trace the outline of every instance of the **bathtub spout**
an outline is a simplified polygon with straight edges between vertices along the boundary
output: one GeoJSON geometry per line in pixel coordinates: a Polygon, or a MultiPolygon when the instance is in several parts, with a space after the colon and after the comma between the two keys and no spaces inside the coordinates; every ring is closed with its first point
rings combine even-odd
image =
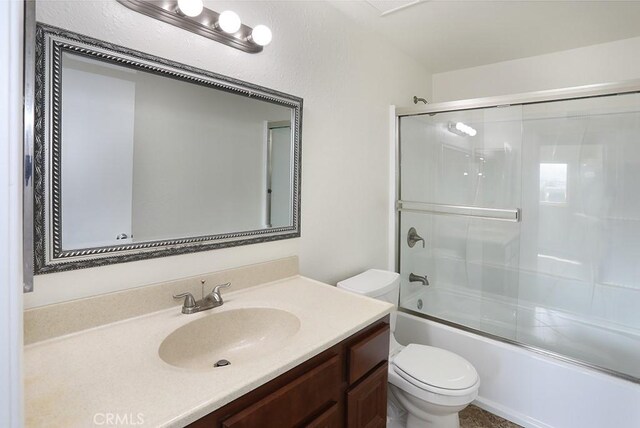
{"type": "Polygon", "coordinates": [[[409,281],[412,282],[420,282],[424,285],[426,286],[430,285],[426,275],[422,276],[416,275],[412,273],[410,273],[409,277],[409,281]]]}

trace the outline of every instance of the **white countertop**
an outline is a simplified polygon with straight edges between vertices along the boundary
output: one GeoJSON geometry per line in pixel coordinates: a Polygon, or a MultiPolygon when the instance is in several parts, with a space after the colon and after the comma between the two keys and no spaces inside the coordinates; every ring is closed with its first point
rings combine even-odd
{"type": "Polygon", "coordinates": [[[26,426],[31,427],[87,427],[105,424],[106,418],[128,419],[130,426],[151,427],[179,427],[189,424],[239,397],[336,344],[390,312],[394,305],[346,292],[300,275],[234,292],[224,293],[224,306],[192,315],[183,315],[177,307],[26,346],[24,357],[26,426]],[[164,362],[158,355],[159,344],[174,330],[196,319],[224,311],[248,307],[265,307],[282,309],[296,315],[300,321],[300,328],[284,347],[266,355],[257,355],[253,361],[226,367],[222,370],[197,371],[178,368],[164,362]]]}

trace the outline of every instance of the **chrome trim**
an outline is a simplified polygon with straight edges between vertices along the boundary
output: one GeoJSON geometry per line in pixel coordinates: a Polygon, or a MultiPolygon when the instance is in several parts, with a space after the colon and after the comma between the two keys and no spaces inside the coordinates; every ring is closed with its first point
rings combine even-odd
{"type": "Polygon", "coordinates": [[[395,197],[396,201],[396,206],[393,212],[395,219],[395,224],[397,232],[396,234],[395,251],[395,268],[396,272],[400,272],[401,262],[401,246],[403,242],[400,235],[401,225],[401,219],[400,212],[397,208],[397,202],[401,197],[401,147],[400,143],[401,135],[400,119],[397,115],[397,108],[394,122],[395,126],[395,154],[396,156],[395,161],[396,167],[395,176],[396,184],[395,189],[396,193],[395,197]]]}
{"type": "Polygon", "coordinates": [[[632,93],[640,91],[640,79],[635,79],[622,82],[587,85],[567,88],[540,91],[510,95],[443,102],[421,106],[404,107],[396,109],[396,116],[401,117],[428,114],[434,114],[454,111],[496,107],[502,107],[556,101],[560,101],[632,93]]]}
{"type": "Polygon", "coordinates": [[[23,107],[23,205],[23,293],[34,292],[33,278],[34,274],[34,203],[33,199],[34,195],[34,136],[35,70],[36,19],[35,12],[36,4],[34,0],[24,0],[24,37],[23,90],[24,94],[23,107]]]}
{"type": "Polygon", "coordinates": [[[503,343],[509,344],[521,348],[552,358],[571,364],[576,365],[593,370],[600,373],[608,375],[640,385],[640,378],[590,363],[552,351],[543,348],[530,345],[480,330],[433,316],[399,306],[398,311],[424,319],[425,319],[455,328],[503,343]]]}
{"type": "Polygon", "coordinates": [[[36,274],[64,271],[146,259],[299,237],[301,232],[300,209],[301,193],[301,136],[303,99],[284,93],[112,44],[44,24],[37,24],[35,56],[36,65],[35,84],[34,161],[34,269],[36,274]],[[71,250],[64,250],[62,246],[61,175],[60,103],[61,99],[61,57],[63,52],[69,52],[189,82],[288,107],[292,110],[292,141],[293,147],[292,194],[292,224],[288,226],[192,237],[71,250]]]}
{"type": "Polygon", "coordinates": [[[520,221],[520,209],[500,209],[479,207],[438,204],[398,200],[398,211],[403,212],[428,213],[434,214],[453,215],[486,219],[516,222],[520,221]]]}

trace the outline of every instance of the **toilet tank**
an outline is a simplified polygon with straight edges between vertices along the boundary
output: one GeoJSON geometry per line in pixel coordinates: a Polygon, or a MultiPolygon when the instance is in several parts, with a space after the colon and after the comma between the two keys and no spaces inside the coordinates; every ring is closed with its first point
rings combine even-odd
{"type": "Polygon", "coordinates": [[[359,294],[364,295],[388,302],[397,305],[399,297],[399,293],[400,275],[397,273],[383,270],[371,269],[357,275],[341,281],[336,284],[338,288],[353,292],[359,294]]]}

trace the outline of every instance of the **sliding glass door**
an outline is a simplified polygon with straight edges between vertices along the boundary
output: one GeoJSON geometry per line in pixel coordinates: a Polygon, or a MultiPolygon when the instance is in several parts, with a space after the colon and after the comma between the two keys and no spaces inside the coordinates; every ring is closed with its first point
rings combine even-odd
{"type": "Polygon", "coordinates": [[[551,352],[633,378],[640,378],[640,249],[640,95],[630,94],[407,116],[400,118],[400,222],[399,233],[400,271],[402,276],[401,307],[413,312],[551,352]]]}

